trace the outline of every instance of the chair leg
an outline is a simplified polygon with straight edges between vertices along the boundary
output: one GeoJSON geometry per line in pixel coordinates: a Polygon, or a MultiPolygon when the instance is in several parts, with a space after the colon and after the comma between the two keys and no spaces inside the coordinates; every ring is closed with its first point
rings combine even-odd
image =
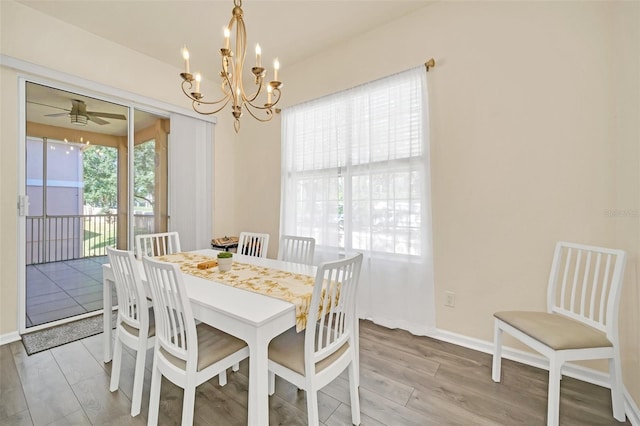
{"type": "Polygon", "coordinates": [[[554,359],[550,359],[549,372],[548,399],[547,424],[549,426],[557,426],[559,423],[560,388],[560,382],[562,362],[554,359]]]}
{"type": "Polygon", "coordinates": [[[319,416],[318,405],[317,390],[311,386],[307,386],[306,393],[307,406],[308,418],[308,426],[319,426],[319,416]]]}
{"type": "Polygon", "coordinates": [[[234,363],[232,367],[232,371],[235,372],[239,371],[239,363],[234,363]]]}
{"type": "Polygon", "coordinates": [[[221,386],[225,386],[227,383],[227,375],[226,370],[221,371],[218,376],[219,380],[219,385],[221,386]]]}
{"type": "Polygon", "coordinates": [[[268,395],[271,396],[275,393],[275,373],[271,371],[269,371],[268,378],[268,395]]]}
{"type": "Polygon", "coordinates": [[[159,406],[162,375],[159,369],[157,368],[155,356],[154,357],[154,361],[151,384],[150,395],[148,418],[148,426],[154,426],[158,424],[159,406]]]}
{"type": "Polygon", "coordinates": [[[609,361],[609,369],[611,380],[611,394],[613,411],[613,415],[615,419],[621,422],[626,420],[624,399],[623,392],[623,384],[619,351],[617,347],[614,350],[614,356],[609,361]]]}
{"type": "Polygon", "coordinates": [[[352,420],[352,424],[357,426],[361,424],[360,411],[360,407],[358,385],[356,378],[358,374],[357,368],[357,364],[352,362],[348,369],[349,376],[350,398],[352,420]]]}
{"type": "Polygon", "coordinates": [[[187,378],[184,390],[183,405],[182,422],[182,426],[192,426],[193,424],[194,413],[195,405],[195,390],[196,392],[195,380],[187,378]]]}
{"type": "Polygon", "coordinates": [[[115,342],[113,355],[112,360],[112,368],[110,382],[110,391],[112,392],[116,391],[119,387],[119,382],[121,366],[122,354],[122,343],[119,338],[119,332],[120,331],[116,330],[115,342]]]}
{"type": "Polygon", "coordinates": [[[501,378],[501,363],[502,341],[502,330],[499,326],[497,318],[494,322],[494,349],[492,367],[492,380],[495,382],[500,382],[501,378]]]}
{"type": "Polygon", "coordinates": [[[142,396],[143,390],[145,367],[147,345],[145,340],[139,339],[136,358],[134,377],[134,382],[132,395],[131,416],[134,417],[140,413],[141,409],[142,396]]]}
{"type": "Polygon", "coordinates": [[[360,351],[359,348],[359,319],[357,315],[355,317],[354,331],[355,363],[355,369],[356,375],[355,379],[356,387],[360,387],[360,371],[359,367],[360,361],[359,355],[360,351]]]}

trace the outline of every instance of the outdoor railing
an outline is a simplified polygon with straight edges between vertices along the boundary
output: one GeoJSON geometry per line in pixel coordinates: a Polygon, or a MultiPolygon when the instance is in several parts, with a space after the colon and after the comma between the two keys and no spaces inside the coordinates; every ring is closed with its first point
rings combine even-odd
{"type": "MultiPolygon", "coordinates": [[[[26,265],[36,264],[106,255],[106,246],[115,246],[117,233],[117,216],[110,214],[104,215],[78,215],[40,216],[27,216],[26,221],[26,265]]],[[[154,226],[154,215],[134,215],[134,228],[136,234],[153,232],[154,226]]]]}

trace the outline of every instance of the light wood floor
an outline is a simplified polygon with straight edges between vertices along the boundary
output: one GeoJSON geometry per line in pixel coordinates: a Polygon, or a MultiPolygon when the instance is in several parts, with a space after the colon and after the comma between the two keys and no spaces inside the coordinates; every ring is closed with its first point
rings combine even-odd
{"type": "MultiPolygon", "coordinates": [[[[389,330],[364,321],[361,325],[361,376],[360,399],[363,425],[545,425],[547,381],[547,372],[503,360],[503,383],[492,383],[489,355],[398,330],[389,330]]],[[[142,425],[146,424],[150,372],[146,373],[142,414],[135,418],[129,416],[134,359],[132,353],[125,352],[120,390],[111,394],[108,389],[111,364],[102,363],[102,334],[28,357],[20,341],[0,347],[0,424],[5,425],[142,425]]],[[[196,395],[195,425],[245,425],[247,420],[247,361],[238,373],[229,373],[229,383],[221,388],[215,379],[200,386],[196,395]]],[[[568,378],[562,378],[560,424],[565,425],[619,425],[611,415],[610,390],[568,378]]],[[[306,425],[305,393],[282,381],[277,381],[275,395],[270,398],[270,425],[306,425]]],[[[319,396],[321,420],[325,426],[350,425],[348,383],[344,375],[325,387],[319,396]]],[[[160,424],[180,424],[182,391],[164,379],[162,386],[160,424]]],[[[147,369],[151,367],[152,349],[148,356],[147,369]]]]}

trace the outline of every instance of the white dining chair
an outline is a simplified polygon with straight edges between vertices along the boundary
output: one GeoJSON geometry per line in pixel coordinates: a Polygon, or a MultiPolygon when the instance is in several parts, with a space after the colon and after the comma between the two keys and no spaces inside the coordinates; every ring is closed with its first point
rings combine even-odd
{"type": "Polygon", "coordinates": [[[124,345],[136,351],[136,356],[131,408],[131,415],[136,416],[140,413],[145,369],[145,365],[147,350],[155,345],[155,328],[154,319],[150,311],[144,287],[132,252],[107,247],[108,259],[114,274],[118,306],[117,322],[110,385],[110,391],[114,393],[119,387],[119,381],[121,372],[122,352],[122,346],[124,345]]]}
{"type": "Polygon", "coordinates": [[[286,235],[282,235],[280,240],[277,259],[290,262],[312,265],[313,263],[315,248],[315,239],[311,237],[303,237],[286,235]]]}
{"type": "Polygon", "coordinates": [[[240,254],[258,257],[266,257],[269,241],[269,234],[263,233],[241,232],[239,238],[237,253],[240,254]]]}
{"type": "Polygon", "coordinates": [[[278,336],[271,341],[268,351],[269,363],[269,396],[275,392],[275,379],[276,375],[306,391],[308,425],[319,425],[317,392],[339,376],[344,370],[348,368],[352,424],[360,425],[360,409],[358,385],[359,370],[358,365],[357,334],[358,320],[356,314],[356,295],[362,261],[362,253],[341,260],[324,263],[318,266],[314,287],[308,312],[307,326],[304,332],[297,332],[295,327],[278,336]]]}
{"type": "Polygon", "coordinates": [[[179,236],[177,231],[160,233],[135,235],[135,253],[137,258],[140,259],[145,256],[153,257],[176,253],[181,251],[179,236]]]}
{"type": "Polygon", "coordinates": [[[148,425],[158,424],[161,382],[163,376],[184,390],[182,418],[182,426],[193,425],[196,387],[219,374],[219,385],[224,386],[227,380],[226,369],[235,365],[249,356],[249,348],[245,342],[206,324],[200,323],[196,326],[189,299],[186,293],[181,272],[178,265],[167,263],[144,257],[143,262],[145,271],[151,290],[156,323],[156,337],[149,406],[148,425]]]}
{"type": "Polygon", "coordinates": [[[609,377],[614,418],[620,421],[625,421],[625,412],[618,331],[618,309],[626,259],[625,251],[564,242],[558,242],[555,248],[547,290],[547,312],[519,311],[503,311],[495,313],[494,349],[492,372],[492,380],[500,383],[501,377],[502,332],[506,332],[543,355],[549,360],[549,371],[547,424],[556,426],[559,422],[560,386],[563,364],[568,361],[598,359],[609,359],[609,377]]]}

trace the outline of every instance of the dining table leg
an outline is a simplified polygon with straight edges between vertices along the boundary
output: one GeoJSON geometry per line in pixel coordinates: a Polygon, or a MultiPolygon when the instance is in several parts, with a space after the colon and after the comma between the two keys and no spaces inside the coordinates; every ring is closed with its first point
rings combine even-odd
{"type": "Polygon", "coordinates": [[[112,329],[111,325],[112,299],[112,291],[113,281],[108,276],[110,271],[105,271],[106,268],[103,265],[103,359],[106,364],[112,360],[112,329]]]}
{"type": "Polygon", "coordinates": [[[268,375],[268,344],[270,339],[258,335],[256,339],[249,344],[250,355],[249,360],[249,384],[248,407],[248,425],[269,425],[269,419],[268,375]]]}

